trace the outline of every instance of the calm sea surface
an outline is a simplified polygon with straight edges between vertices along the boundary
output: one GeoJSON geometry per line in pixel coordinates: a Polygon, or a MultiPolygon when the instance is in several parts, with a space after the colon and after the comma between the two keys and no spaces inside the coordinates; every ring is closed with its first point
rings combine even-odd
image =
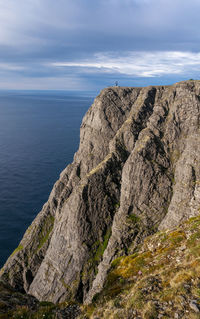
{"type": "Polygon", "coordinates": [[[59,177],[60,172],[73,160],[74,152],[78,149],[79,141],[79,131],[82,118],[89,107],[92,103],[94,97],[90,94],[83,96],[60,92],[0,92],[0,267],[3,265],[7,258],[17,246],[27,228],[47,200],[50,192],[54,183],[59,177]]]}

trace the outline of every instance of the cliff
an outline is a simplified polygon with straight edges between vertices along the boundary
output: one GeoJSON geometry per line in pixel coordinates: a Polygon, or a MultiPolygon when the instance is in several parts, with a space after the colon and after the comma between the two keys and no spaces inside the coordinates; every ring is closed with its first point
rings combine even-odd
{"type": "Polygon", "coordinates": [[[152,235],[145,238],[142,244],[138,245],[134,253],[119,257],[112,262],[105,281],[104,286],[100,293],[95,295],[91,304],[84,306],[80,303],[68,301],[56,305],[49,302],[39,302],[35,297],[20,293],[15,290],[4,281],[0,280],[0,319],[7,319],[13,318],[34,319],[42,318],[57,319],[101,319],[159,319],[164,318],[173,319],[198,319],[200,314],[200,216],[190,218],[172,230],[159,231],[152,235]]]}
{"type": "Polygon", "coordinates": [[[200,137],[199,130],[200,108],[200,81],[186,81],[170,86],[135,88],[115,87],[104,89],[96,99],[84,118],[80,129],[80,145],[73,162],[62,172],[51,193],[48,201],[26,232],[21,242],[1,270],[1,277],[17,290],[28,293],[43,301],[62,302],[68,300],[76,300],[88,304],[96,294],[100,292],[104,284],[113,260],[121,256],[133,254],[146,237],[157,231],[175,227],[188,218],[199,214],[200,202],[200,151],[199,147],[200,137]]]}

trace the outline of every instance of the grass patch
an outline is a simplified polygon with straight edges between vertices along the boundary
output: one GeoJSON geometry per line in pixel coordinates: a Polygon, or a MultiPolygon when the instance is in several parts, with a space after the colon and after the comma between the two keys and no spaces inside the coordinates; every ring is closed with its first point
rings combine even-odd
{"type": "Polygon", "coordinates": [[[134,224],[138,224],[140,222],[140,218],[136,215],[135,214],[131,214],[127,216],[127,221],[133,223],[134,224]]]}
{"type": "Polygon", "coordinates": [[[186,236],[184,232],[180,230],[176,230],[178,231],[175,231],[169,234],[169,239],[171,243],[175,245],[180,243],[181,242],[186,239],[186,236]]]}
{"type": "MultiPolygon", "coordinates": [[[[146,319],[153,319],[158,318],[159,313],[163,314],[163,318],[172,318],[176,312],[181,316],[182,309],[188,313],[188,318],[192,318],[190,304],[190,299],[197,299],[199,304],[200,296],[200,283],[199,279],[200,273],[200,217],[195,217],[183,223],[175,229],[160,232],[145,239],[144,243],[138,247],[137,253],[131,255],[118,257],[113,261],[105,283],[104,289],[94,298],[92,306],[92,312],[87,314],[87,318],[106,318],[110,319],[119,318],[127,318],[132,315],[133,309],[138,317],[146,319]],[[160,311],[164,308],[164,312],[160,311]]],[[[130,224],[138,224],[138,218],[134,215],[130,218],[130,214],[129,219],[130,224]]],[[[197,316],[193,312],[192,315],[197,316]]]]}
{"type": "Polygon", "coordinates": [[[197,243],[200,239],[200,231],[196,231],[198,232],[193,233],[190,237],[187,242],[187,246],[190,247],[191,247],[197,244],[197,243]]]}
{"type": "Polygon", "coordinates": [[[111,233],[111,228],[108,228],[105,235],[102,243],[99,243],[98,247],[94,256],[94,261],[99,262],[101,259],[105,250],[107,247],[108,243],[111,233]]]}
{"type": "Polygon", "coordinates": [[[128,303],[128,308],[132,308],[131,307],[138,309],[142,309],[144,305],[144,301],[143,294],[141,290],[137,290],[139,291],[136,291],[132,297],[130,299],[128,303]]]}
{"type": "Polygon", "coordinates": [[[194,247],[190,248],[190,253],[195,257],[199,257],[200,255],[200,244],[194,247]]]}
{"type": "Polygon", "coordinates": [[[186,225],[191,225],[192,227],[190,228],[195,229],[197,229],[200,225],[200,216],[198,216],[190,218],[187,222],[186,220],[186,225]]]}
{"type": "Polygon", "coordinates": [[[50,215],[51,216],[46,217],[45,221],[42,227],[41,231],[38,236],[38,239],[39,243],[37,247],[36,252],[41,249],[48,240],[51,233],[53,229],[54,223],[54,217],[50,215]]]}
{"type": "Polygon", "coordinates": [[[124,257],[125,256],[121,256],[117,258],[112,261],[111,266],[113,268],[117,268],[115,267],[119,266],[120,262],[124,257]]]}
{"type": "Polygon", "coordinates": [[[102,259],[104,252],[107,247],[109,239],[111,235],[111,228],[108,228],[103,238],[102,242],[99,240],[95,242],[92,246],[90,250],[90,257],[86,263],[85,264],[82,273],[82,280],[85,281],[88,277],[88,276],[92,277],[98,273],[98,269],[97,267],[99,263],[102,259]]]}
{"type": "Polygon", "coordinates": [[[144,319],[156,319],[158,318],[158,314],[155,304],[151,301],[147,302],[147,303],[144,308],[143,315],[144,319]]]}
{"type": "Polygon", "coordinates": [[[13,252],[11,255],[12,256],[13,256],[18,252],[22,250],[23,250],[24,246],[23,248],[23,245],[19,245],[13,252]]]}
{"type": "Polygon", "coordinates": [[[38,306],[37,310],[30,309],[28,306],[16,306],[16,309],[12,310],[10,310],[5,314],[0,315],[0,319],[40,319],[38,318],[45,319],[55,319],[55,314],[54,310],[56,307],[55,305],[49,302],[40,302],[39,306],[38,306]]]}
{"type": "Polygon", "coordinates": [[[185,269],[183,270],[178,271],[175,275],[170,281],[170,283],[171,287],[176,288],[181,286],[185,283],[191,280],[192,279],[194,274],[190,271],[186,269],[185,271],[185,269]]]}

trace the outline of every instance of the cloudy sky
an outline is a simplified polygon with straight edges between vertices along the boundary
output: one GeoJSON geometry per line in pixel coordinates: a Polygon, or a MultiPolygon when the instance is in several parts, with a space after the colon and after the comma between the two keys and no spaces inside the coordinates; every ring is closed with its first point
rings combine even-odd
{"type": "Polygon", "coordinates": [[[95,91],[107,86],[113,85],[117,79],[120,86],[140,86],[154,84],[168,84],[178,81],[193,78],[200,79],[200,0],[74,0],[0,0],[0,89],[45,89],[86,90],[95,91]]]}

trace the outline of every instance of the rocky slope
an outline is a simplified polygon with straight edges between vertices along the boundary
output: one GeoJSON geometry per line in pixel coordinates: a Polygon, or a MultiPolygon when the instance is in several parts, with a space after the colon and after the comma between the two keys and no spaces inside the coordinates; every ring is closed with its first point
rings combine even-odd
{"type": "Polygon", "coordinates": [[[195,319],[200,318],[200,215],[189,219],[178,227],[170,231],[161,231],[151,236],[147,237],[134,254],[120,257],[113,261],[103,289],[100,294],[96,295],[93,299],[93,303],[84,307],[79,319],[83,318],[121,319],[173,319],[195,319]]]}
{"type": "Polygon", "coordinates": [[[112,262],[117,257],[133,253],[139,244],[149,235],[167,228],[172,228],[189,217],[198,215],[200,206],[200,149],[198,148],[200,140],[199,124],[200,114],[200,81],[186,81],[172,86],[162,87],[133,88],[115,87],[104,89],[96,99],[83,120],[80,133],[80,146],[72,164],[65,169],[56,183],[46,204],[26,232],[20,244],[10,257],[1,271],[2,278],[10,283],[14,288],[31,294],[40,300],[59,302],[74,300],[90,303],[95,294],[101,291],[112,262]]]}
{"type": "Polygon", "coordinates": [[[75,303],[73,304],[65,304],[67,303],[56,305],[50,302],[40,302],[35,298],[29,295],[21,293],[17,291],[13,288],[6,282],[0,279],[0,319],[67,319],[75,319],[80,314],[80,310],[79,305],[75,303]]]}
{"type": "Polygon", "coordinates": [[[82,306],[77,303],[66,302],[55,305],[49,302],[39,302],[33,297],[17,292],[5,282],[0,281],[0,319],[36,319],[40,318],[57,319],[101,319],[168,319],[198,319],[200,316],[200,216],[190,218],[172,230],[161,231],[145,238],[142,244],[138,245],[134,254],[118,257],[112,263],[105,282],[103,289],[100,293],[95,295],[91,304],[86,306],[82,306]]]}

